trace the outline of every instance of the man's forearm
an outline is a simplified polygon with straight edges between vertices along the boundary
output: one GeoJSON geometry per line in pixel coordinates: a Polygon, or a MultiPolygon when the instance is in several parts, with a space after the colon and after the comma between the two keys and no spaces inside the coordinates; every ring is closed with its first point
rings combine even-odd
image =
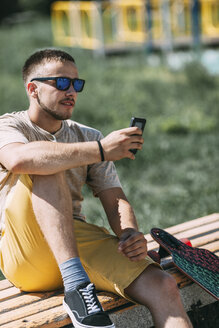
{"type": "MultiPolygon", "coordinates": [[[[53,174],[72,168],[95,163],[101,161],[101,156],[99,147],[96,141],[73,143],[55,143],[47,141],[36,141],[25,144],[15,142],[5,146],[0,149],[0,162],[8,170],[18,174],[22,173],[44,175],[53,174]]],[[[133,153],[129,151],[131,148],[142,149],[143,139],[141,135],[141,130],[136,127],[132,127],[112,132],[101,140],[103,150],[102,157],[104,157],[106,161],[112,161],[119,160],[123,158],[127,158],[134,159],[135,157],[133,153]]]]}
{"type": "Polygon", "coordinates": [[[133,210],[124,193],[121,188],[113,188],[104,191],[99,194],[100,199],[102,203],[108,218],[109,223],[112,229],[117,236],[120,237],[124,230],[130,228],[138,230],[138,227],[135,215],[133,210]]]}
{"type": "Polygon", "coordinates": [[[109,215],[108,219],[111,226],[114,232],[120,237],[123,232],[128,229],[133,229],[137,231],[138,231],[138,227],[135,215],[133,210],[130,204],[126,199],[120,199],[122,198],[118,199],[118,211],[117,213],[113,213],[113,215],[109,215]]]}
{"type": "Polygon", "coordinates": [[[5,147],[11,147],[11,157],[7,156],[6,162],[2,164],[8,169],[15,173],[20,174],[24,173],[29,174],[47,175],[52,174],[69,169],[90,164],[96,163],[100,161],[100,154],[98,145],[96,141],[75,143],[55,143],[47,141],[38,141],[34,142],[31,142],[27,144],[20,144],[13,147],[14,143],[5,147]]]}
{"type": "Polygon", "coordinates": [[[119,238],[118,247],[118,251],[128,258],[132,261],[138,261],[144,259],[147,254],[147,242],[142,232],[139,232],[138,227],[134,213],[132,208],[128,201],[121,188],[113,188],[108,190],[102,191],[99,195],[101,201],[105,210],[111,227],[114,232],[119,238]]]}

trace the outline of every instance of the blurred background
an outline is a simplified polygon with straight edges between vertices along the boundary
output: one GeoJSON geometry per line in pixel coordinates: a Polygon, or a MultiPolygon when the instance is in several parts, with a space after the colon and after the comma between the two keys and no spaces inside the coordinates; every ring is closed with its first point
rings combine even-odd
{"type": "MultiPolygon", "coordinates": [[[[135,161],[125,159],[115,163],[126,194],[134,208],[141,230],[147,234],[153,226],[164,228],[218,211],[219,163],[218,155],[219,143],[218,133],[219,113],[219,0],[151,0],[85,1],[19,0],[1,0],[0,23],[0,98],[1,102],[0,114],[27,109],[28,103],[21,76],[22,67],[26,58],[38,49],[55,47],[65,50],[74,56],[79,70],[79,76],[87,81],[83,93],[79,95],[73,118],[75,120],[98,129],[105,135],[113,130],[128,127],[132,116],[148,118],[144,134],[145,141],[143,150],[137,153],[135,161]]],[[[105,216],[98,199],[94,199],[90,191],[85,187],[84,192],[86,198],[83,209],[89,221],[108,226],[105,216]]]]}

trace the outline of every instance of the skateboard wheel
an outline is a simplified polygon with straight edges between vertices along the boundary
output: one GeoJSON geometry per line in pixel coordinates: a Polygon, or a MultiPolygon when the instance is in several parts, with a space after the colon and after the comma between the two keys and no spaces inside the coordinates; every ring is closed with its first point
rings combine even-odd
{"type": "Polygon", "coordinates": [[[160,264],[160,256],[156,251],[150,250],[152,251],[148,251],[148,253],[147,253],[149,257],[153,258],[151,259],[158,263],[160,264]]]}
{"type": "Polygon", "coordinates": [[[192,247],[192,245],[191,241],[187,238],[184,238],[180,239],[180,241],[189,246],[192,247]]]}

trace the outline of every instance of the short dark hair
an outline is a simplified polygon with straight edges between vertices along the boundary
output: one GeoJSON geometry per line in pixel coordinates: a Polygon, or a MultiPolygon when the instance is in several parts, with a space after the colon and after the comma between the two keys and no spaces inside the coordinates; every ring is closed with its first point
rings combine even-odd
{"type": "Polygon", "coordinates": [[[32,54],[26,61],[23,67],[22,72],[24,82],[25,84],[28,78],[28,77],[31,73],[35,66],[36,66],[43,63],[43,61],[49,61],[54,60],[63,62],[70,61],[74,63],[75,63],[75,61],[73,57],[67,53],[61,50],[53,49],[43,49],[45,50],[40,50],[32,54]]]}

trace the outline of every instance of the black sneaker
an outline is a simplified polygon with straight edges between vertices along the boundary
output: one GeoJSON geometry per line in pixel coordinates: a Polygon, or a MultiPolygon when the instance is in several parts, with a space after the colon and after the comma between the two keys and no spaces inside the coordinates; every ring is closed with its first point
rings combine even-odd
{"type": "Polygon", "coordinates": [[[108,315],[104,312],[96,295],[95,287],[93,283],[87,282],[80,285],[74,290],[69,292],[65,292],[65,296],[63,301],[63,305],[66,311],[70,317],[75,328],[107,328],[115,328],[115,325],[111,321],[108,315]]]}

